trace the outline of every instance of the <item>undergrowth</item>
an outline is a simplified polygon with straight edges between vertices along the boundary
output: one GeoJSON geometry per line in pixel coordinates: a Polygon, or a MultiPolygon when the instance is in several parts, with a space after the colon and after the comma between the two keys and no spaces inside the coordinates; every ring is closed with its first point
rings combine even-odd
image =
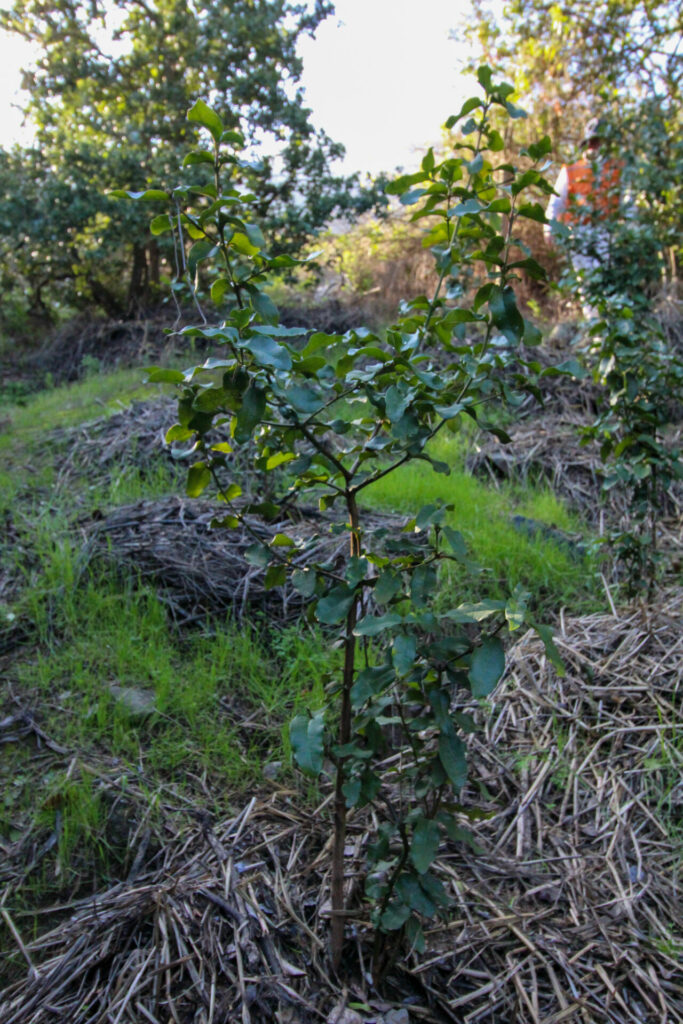
{"type": "MultiPolygon", "coordinates": [[[[321,706],[326,678],[333,673],[339,657],[315,630],[299,625],[274,632],[258,622],[245,629],[227,620],[207,622],[203,630],[179,636],[154,593],[133,577],[123,581],[88,563],[83,546],[82,523],[114,506],[176,492],[172,466],[162,460],[153,468],[137,466],[134,444],[123,461],[94,478],[91,466],[63,468],[70,440],[69,428],[121,410],[123,404],[157,395],[160,388],[141,384],[139,371],[116,371],[31,396],[26,405],[9,407],[1,424],[0,514],[9,526],[0,544],[7,585],[0,607],[0,625],[20,621],[27,625],[19,645],[7,656],[2,698],[3,714],[24,710],[62,754],[43,750],[44,764],[36,769],[35,735],[4,745],[0,838],[13,843],[24,842],[28,852],[22,899],[27,913],[47,898],[83,890],[127,873],[144,829],[163,830],[161,794],[165,813],[174,805],[181,821],[196,813],[222,814],[240,807],[248,791],[274,785],[299,786],[299,800],[308,797],[291,773],[287,723],[300,708],[321,706]],[[154,713],[136,719],[110,687],[144,692],[154,703],[154,713]]],[[[590,607],[596,600],[593,563],[549,541],[520,533],[510,520],[515,513],[574,534],[582,527],[547,488],[503,486],[499,491],[470,477],[465,470],[467,432],[434,441],[432,454],[452,467],[449,477],[419,464],[378,482],[368,495],[368,503],[410,515],[427,502],[454,503],[448,523],[461,531],[473,559],[486,567],[485,586],[493,597],[521,582],[550,606],[590,607]]],[[[440,578],[441,594],[456,586],[466,599],[468,582],[459,566],[440,578]]]]}

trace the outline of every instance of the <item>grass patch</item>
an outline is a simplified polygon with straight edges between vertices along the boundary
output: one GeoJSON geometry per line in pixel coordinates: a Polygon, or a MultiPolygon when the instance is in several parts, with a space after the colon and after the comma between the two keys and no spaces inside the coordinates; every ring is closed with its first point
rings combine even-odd
{"type": "Polygon", "coordinates": [[[556,613],[559,607],[567,605],[585,612],[601,606],[602,596],[596,582],[597,562],[594,557],[579,557],[576,552],[539,533],[532,536],[520,531],[513,522],[513,516],[519,515],[568,533],[582,532],[582,525],[546,486],[505,484],[496,490],[471,476],[464,468],[464,446],[458,435],[441,435],[431,444],[430,455],[452,467],[449,475],[435,472],[429,462],[416,462],[400,468],[366,489],[364,501],[371,507],[398,511],[414,516],[422,506],[435,503],[453,504],[453,510],[447,517],[448,524],[461,532],[473,560],[486,570],[484,576],[470,577],[461,566],[449,566],[442,574],[442,589],[450,595],[454,589],[461,595],[457,600],[470,600],[474,597],[505,597],[520,583],[531,593],[535,606],[547,614],[556,613]]]}
{"type": "Polygon", "coordinates": [[[134,402],[159,395],[162,385],[144,384],[144,369],[134,368],[99,373],[75,382],[39,392],[30,396],[22,405],[9,405],[3,409],[4,430],[8,432],[6,436],[0,436],[0,444],[8,446],[19,441],[35,439],[38,434],[59,427],[71,427],[97,416],[103,416],[119,411],[134,402]]]}
{"type": "MultiPolygon", "coordinates": [[[[75,750],[118,759],[132,767],[144,747],[146,765],[157,781],[183,785],[191,773],[205,773],[232,793],[241,792],[261,777],[264,760],[287,760],[282,744],[282,724],[304,703],[314,707],[322,702],[321,678],[327,665],[331,670],[336,658],[316,633],[296,628],[279,634],[273,646],[256,632],[224,621],[208,632],[182,639],[175,635],[154,592],[131,584],[123,591],[108,578],[95,576],[82,581],[80,587],[63,586],[52,591],[48,602],[42,594],[41,647],[34,657],[15,666],[17,689],[51,710],[45,727],[59,744],[75,750]],[[111,686],[142,691],[155,701],[156,712],[140,722],[112,695],[111,686]]],[[[64,581],[72,571],[66,559],[64,581]]]]}

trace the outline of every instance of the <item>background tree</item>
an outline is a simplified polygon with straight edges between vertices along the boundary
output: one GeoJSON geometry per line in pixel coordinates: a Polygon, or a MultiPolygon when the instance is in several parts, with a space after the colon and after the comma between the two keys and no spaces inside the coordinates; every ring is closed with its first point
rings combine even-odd
{"type": "MultiPolygon", "coordinates": [[[[26,111],[36,129],[35,147],[2,154],[0,209],[7,256],[20,264],[20,275],[34,311],[45,311],[54,301],[98,305],[109,314],[144,306],[160,276],[160,261],[169,253],[149,233],[144,217],[135,208],[125,217],[111,218],[111,203],[102,193],[112,182],[137,191],[153,181],[167,178],[187,140],[186,112],[199,96],[209,97],[230,127],[241,125],[254,156],[247,184],[257,196],[259,215],[274,237],[276,250],[295,250],[333,215],[369,207],[374,196],[359,189],[357,178],[345,179],[332,174],[329,163],[344,150],[311,125],[298,82],[302,66],[295,50],[299,34],[313,30],[333,9],[327,0],[297,3],[286,0],[243,0],[197,8],[181,0],[117,0],[114,8],[98,0],[86,5],[68,0],[48,4],[40,0],[17,0],[9,10],[0,13],[0,25],[42,48],[36,67],[24,73],[24,87],[31,93],[26,111]]],[[[200,180],[205,167],[188,168],[200,180]]]]}
{"type": "Polygon", "coordinates": [[[509,123],[505,143],[512,156],[536,132],[549,134],[557,164],[575,160],[587,120],[600,114],[610,124],[613,144],[628,164],[625,175],[629,207],[639,206],[660,257],[655,261],[660,277],[677,278],[680,269],[683,210],[680,181],[683,175],[681,88],[683,73],[683,9],[679,3],[655,0],[577,0],[571,3],[542,0],[513,0],[495,14],[489,0],[474,0],[472,16],[458,34],[476,44],[470,70],[483,58],[511,80],[530,118],[509,123]]]}

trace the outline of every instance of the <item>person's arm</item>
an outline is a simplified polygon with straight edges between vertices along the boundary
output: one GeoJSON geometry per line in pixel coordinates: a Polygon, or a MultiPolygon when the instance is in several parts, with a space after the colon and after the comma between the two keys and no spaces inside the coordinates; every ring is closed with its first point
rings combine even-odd
{"type": "MultiPolygon", "coordinates": [[[[557,221],[561,219],[562,214],[566,211],[568,203],[568,175],[566,166],[563,166],[554,185],[555,194],[550,197],[546,211],[546,216],[549,221],[557,221]]],[[[548,244],[552,244],[553,238],[552,224],[549,223],[544,226],[544,236],[545,240],[548,244]]]]}

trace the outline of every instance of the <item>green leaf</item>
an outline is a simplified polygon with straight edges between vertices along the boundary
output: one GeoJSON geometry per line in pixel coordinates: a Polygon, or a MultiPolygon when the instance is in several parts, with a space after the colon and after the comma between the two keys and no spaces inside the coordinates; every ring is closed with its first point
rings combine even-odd
{"type": "Polygon", "coordinates": [[[412,913],[410,909],[404,902],[397,900],[393,900],[389,904],[380,919],[380,928],[384,931],[394,931],[400,929],[406,922],[412,913]]]}
{"type": "Polygon", "coordinates": [[[146,370],[147,376],[146,380],[150,383],[182,383],[185,379],[185,374],[178,370],[156,367],[148,367],[146,370]]]}
{"type": "Polygon", "coordinates": [[[506,214],[510,212],[511,208],[511,200],[506,196],[493,200],[487,207],[487,212],[494,213],[501,213],[506,214]]]}
{"type": "Polygon", "coordinates": [[[587,372],[577,359],[573,357],[557,365],[548,367],[539,374],[540,377],[547,376],[556,376],[561,375],[570,376],[578,380],[586,379],[587,372]]]}
{"type": "Polygon", "coordinates": [[[436,905],[423,890],[417,878],[410,874],[402,873],[396,884],[396,890],[401,897],[404,903],[408,905],[413,911],[427,917],[432,917],[436,912],[436,905]]]}
{"type": "Polygon", "coordinates": [[[155,236],[160,235],[167,231],[172,229],[174,223],[168,214],[160,214],[152,219],[150,223],[150,231],[155,236]]]}
{"type": "Polygon", "coordinates": [[[410,951],[414,950],[419,954],[424,953],[426,946],[424,933],[422,927],[419,922],[415,917],[411,916],[406,922],[405,927],[405,931],[406,937],[410,945],[410,951]]]}
{"type": "Polygon", "coordinates": [[[382,616],[376,617],[368,615],[363,618],[355,627],[354,632],[355,636],[377,636],[386,629],[390,629],[402,623],[403,619],[401,615],[389,612],[382,616]]]}
{"type": "Polygon", "coordinates": [[[417,653],[417,642],[414,636],[401,633],[395,637],[392,652],[393,662],[397,672],[401,676],[406,674],[413,668],[417,653]]]}
{"type": "Polygon", "coordinates": [[[511,118],[516,119],[522,118],[526,118],[527,114],[525,110],[521,108],[506,100],[504,103],[506,109],[511,118]]]}
{"type": "MultiPolygon", "coordinates": [[[[358,803],[361,792],[361,777],[355,776],[345,782],[342,786],[342,791],[344,795],[347,808],[353,807],[358,803]]],[[[335,753],[339,754],[336,750],[335,753]]]]}
{"type": "Polygon", "coordinates": [[[451,130],[455,125],[459,119],[470,113],[474,110],[483,107],[482,101],[479,96],[474,96],[467,99],[463,104],[458,115],[451,115],[447,120],[445,124],[446,130],[451,130]]]}
{"type": "Polygon", "coordinates": [[[520,341],[524,333],[524,321],[517,307],[515,292],[509,287],[501,288],[496,284],[491,291],[489,299],[489,306],[494,324],[505,336],[510,341],[515,343],[520,341]]]}
{"type": "MultiPolygon", "coordinates": [[[[234,232],[230,240],[230,246],[236,250],[240,254],[250,258],[254,256],[259,252],[259,248],[253,245],[245,233],[239,230],[234,232]]],[[[256,292],[255,286],[254,291],[256,292]]]]}
{"type": "Polygon", "coordinates": [[[224,127],[221,119],[216,112],[211,109],[203,100],[199,99],[187,113],[187,120],[196,123],[208,129],[216,142],[218,143],[224,130],[224,127]]]}
{"type": "Polygon", "coordinates": [[[476,198],[472,198],[458,204],[453,208],[448,210],[448,215],[459,217],[473,215],[482,211],[483,207],[481,203],[476,198]]]}
{"type": "Polygon", "coordinates": [[[270,565],[266,571],[264,581],[264,588],[267,590],[279,586],[284,586],[286,582],[286,565],[270,565]]]}
{"type": "Polygon", "coordinates": [[[108,193],[108,195],[117,198],[130,198],[135,200],[150,201],[167,201],[171,198],[167,192],[157,189],[149,189],[141,191],[115,190],[108,193]]]}
{"type": "Polygon", "coordinates": [[[276,325],[279,319],[279,312],[273,300],[265,293],[254,289],[251,295],[252,304],[255,310],[262,318],[266,323],[276,325]]]}
{"type": "Polygon", "coordinates": [[[324,745],[324,713],[321,709],[312,716],[302,714],[295,717],[290,724],[289,731],[290,741],[294,758],[299,767],[305,774],[316,777],[320,774],[323,765],[324,745]]]}
{"type": "Polygon", "coordinates": [[[245,224],[245,233],[250,243],[258,250],[264,250],[266,247],[265,239],[260,228],[254,224],[245,224]]]}
{"type": "Polygon", "coordinates": [[[292,363],[290,354],[286,347],[272,338],[256,335],[244,342],[244,348],[249,351],[260,365],[286,371],[291,369],[292,363]]]}
{"type": "Polygon", "coordinates": [[[223,132],[220,138],[221,144],[225,143],[229,143],[237,148],[244,148],[245,142],[243,135],[239,131],[228,129],[223,132]]]}
{"type": "Polygon", "coordinates": [[[170,444],[175,441],[184,441],[194,437],[194,431],[179,424],[175,424],[166,432],[165,439],[166,443],[170,444]]]}
{"type": "Polygon", "coordinates": [[[324,597],[319,600],[316,611],[316,618],[323,624],[333,625],[343,620],[347,615],[355,599],[355,591],[343,583],[332,588],[324,597]]]}
{"type": "Polygon", "coordinates": [[[545,270],[537,261],[532,258],[527,258],[522,260],[516,261],[509,265],[509,269],[521,269],[525,270],[527,274],[535,280],[543,281],[547,279],[547,274],[545,270]]]}
{"type": "Polygon", "coordinates": [[[518,210],[518,215],[546,225],[547,221],[544,209],[537,201],[536,203],[522,205],[518,210]]]}
{"type": "Polygon", "coordinates": [[[376,601],[381,604],[387,604],[401,590],[402,584],[402,580],[400,575],[392,569],[385,569],[378,577],[374,589],[374,596],[376,601]]]}
{"type": "Polygon", "coordinates": [[[545,135],[542,139],[535,143],[530,144],[527,149],[528,154],[533,160],[538,161],[552,152],[552,144],[549,136],[545,135]]]}
{"type": "Polygon", "coordinates": [[[214,155],[210,151],[202,150],[195,150],[186,155],[182,162],[182,167],[200,164],[207,164],[214,165],[215,159],[214,155]]]}
{"type": "Polygon", "coordinates": [[[220,306],[226,294],[232,291],[232,286],[230,282],[227,278],[219,278],[213,282],[210,292],[212,302],[217,306],[220,306]]]}
{"type": "Polygon", "coordinates": [[[276,547],[291,547],[295,546],[295,541],[289,535],[282,533],[277,533],[273,538],[271,542],[271,546],[276,547]]]}
{"type": "Polygon", "coordinates": [[[463,563],[467,561],[467,548],[463,536],[460,531],[457,531],[448,526],[443,526],[443,532],[457,560],[463,563]]]}
{"type": "Polygon", "coordinates": [[[285,395],[286,398],[294,409],[305,414],[310,414],[318,411],[323,403],[317,391],[310,385],[293,385],[286,390],[285,395]]]}
{"type": "Polygon", "coordinates": [[[474,651],[468,676],[470,681],[472,694],[476,697],[486,697],[495,689],[505,669],[505,656],[502,642],[496,637],[486,639],[483,644],[474,651]]]}
{"type": "Polygon", "coordinates": [[[266,471],[270,471],[279,466],[292,460],[296,457],[294,452],[278,452],[273,455],[268,457],[266,461],[266,471]]]}
{"type": "MultiPolygon", "coordinates": [[[[242,494],[242,489],[240,485],[232,482],[228,487],[221,490],[217,496],[221,501],[227,502],[231,502],[233,501],[242,494]]],[[[212,446],[213,449],[219,446],[212,446]]]]}
{"type": "Polygon", "coordinates": [[[411,582],[411,599],[416,608],[424,608],[430,603],[437,588],[437,576],[436,571],[432,565],[421,564],[417,566],[412,575],[411,582]]]}
{"type": "Polygon", "coordinates": [[[563,677],[566,673],[565,666],[554,642],[551,629],[547,626],[532,622],[531,625],[543,642],[546,653],[550,661],[556,669],[558,676],[563,677]]]}
{"type": "Polygon", "coordinates": [[[244,558],[249,564],[258,568],[265,568],[268,564],[271,557],[271,553],[268,547],[264,544],[260,542],[255,542],[247,547],[244,552],[244,558]]]}
{"type": "Polygon", "coordinates": [[[495,153],[504,150],[504,139],[496,129],[491,129],[488,133],[488,149],[495,153]]]}
{"type": "Polygon", "coordinates": [[[438,851],[440,839],[439,827],[434,820],[421,817],[418,821],[414,829],[410,851],[410,859],[420,875],[424,874],[432,864],[438,851]]]}
{"type": "Polygon", "coordinates": [[[294,589],[304,597],[309,598],[314,594],[316,586],[316,574],[312,569],[307,568],[295,570],[292,574],[291,581],[294,589]]]}
{"type": "Polygon", "coordinates": [[[426,188],[415,188],[404,193],[400,196],[399,200],[402,205],[411,205],[417,202],[426,192],[426,188]]]}
{"type": "Polygon", "coordinates": [[[211,474],[209,469],[204,462],[198,462],[189,468],[186,486],[186,492],[188,496],[194,498],[199,497],[211,481],[211,474]]]}
{"type": "Polygon", "coordinates": [[[208,239],[200,239],[191,248],[187,259],[188,270],[191,278],[195,277],[198,263],[203,260],[208,258],[213,255],[218,251],[217,247],[208,239]]]}
{"type": "Polygon", "coordinates": [[[439,759],[448,777],[456,791],[461,791],[467,780],[467,768],[466,749],[462,740],[451,731],[441,731],[439,738],[438,748],[439,754],[439,759]]]}
{"type": "Polygon", "coordinates": [[[351,699],[354,710],[358,709],[368,700],[378,695],[395,680],[395,671],[392,664],[387,663],[380,666],[372,666],[361,671],[357,676],[351,691],[351,699]]]}
{"type": "Polygon", "coordinates": [[[482,621],[489,617],[497,611],[503,611],[505,607],[505,602],[493,599],[486,599],[474,604],[463,604],[444,613],[443,617],[459,623],[476,622],[482,621]]]}
{"type": "Polygon", "coordinates": [[[251,382],[242,399],[242,405],[236,418],[234,436],[236,441],[241,444],[249,440],[255,427],[259,424],[264,414],[266,406],[266,392],[251,382]]]}
{"type": "Polygon", "coordinates": [[[491,93],[493,87],[492,84],[492,69],[487,65],[481,65],[477,70],[477,77],[480,84],[487,94],[491,93]]]}

